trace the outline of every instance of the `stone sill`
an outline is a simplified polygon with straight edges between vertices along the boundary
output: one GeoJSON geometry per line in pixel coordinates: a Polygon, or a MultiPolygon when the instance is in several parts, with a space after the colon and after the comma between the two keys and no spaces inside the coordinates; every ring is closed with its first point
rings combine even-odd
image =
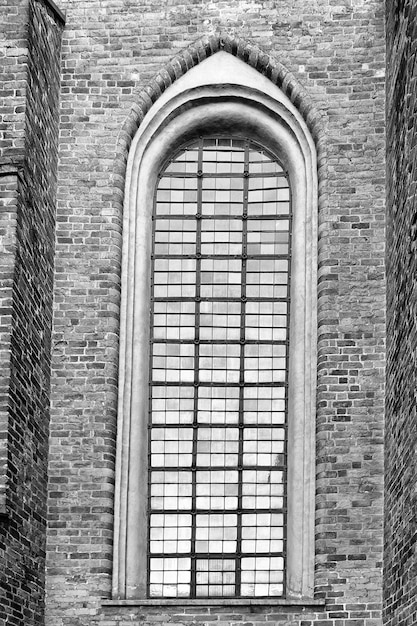
{"type": "Polygon", "coordinates": [[[219,599],[207,600],[209,599],[186,599],[176,598],[168,599],[124,599],[102,600],[101,606],[106,607],[152,607],[156,606],[173,607],[187,606],[204,607],[238,607],[242,606],[255,607],[271,607],[275,606],[296,607],[312,607],[323,608],[325,605],[325,599],[302,598],[271,598],[247,599],[241,598],[219,599]]]}

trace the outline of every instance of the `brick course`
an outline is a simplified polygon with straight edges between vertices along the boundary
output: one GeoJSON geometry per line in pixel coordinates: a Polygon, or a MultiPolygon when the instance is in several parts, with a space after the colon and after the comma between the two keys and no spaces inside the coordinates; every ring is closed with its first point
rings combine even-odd
{"type": "Polygon", "coordinates": [[[417,8],[414,2],[390,0],[387,4],[387,144],[388,149],[387,166],[387,358],[385,514],[384,613],[384,621],[387,626],[416,624],[417,620],[417,590],[415,540],[416,482],[417,476],[415,456],[417,441],[416,419],[417,358],[416,353],[417,327],[416,293],[417,257],[417,222],[416,199],[417,170],[416,139],[417,134],[416,107],[417,75],[416,63],[417,41],[417,8]]]}
{"type": "Polygon", "coordinates": [[[384,4],[382,0],[341,3],[293,0],[279,2],[174,2],[167,5],[150,0],[142,3],[117,0],[71,0],[59,2],[68,15],[63,44],[53,361],[48,556],[48,626],[68,626],[203,622],[251,624],[267,621],[295,626],[377,626],[381,625],[382,501],[385,330],[384,229],[384,4]],[[221,44],[264,73],[276,67],[275,79],[308,119],[320,152],[319,360],[318,364],[317,459],[316,593],[327,605],[325,609],[277,606],[272,608],[168,608],[101,605],[101,600],[110,598],[111,583],[121,244],[124,173],[129,144],[146,109],[173,80],[221,44]]]}

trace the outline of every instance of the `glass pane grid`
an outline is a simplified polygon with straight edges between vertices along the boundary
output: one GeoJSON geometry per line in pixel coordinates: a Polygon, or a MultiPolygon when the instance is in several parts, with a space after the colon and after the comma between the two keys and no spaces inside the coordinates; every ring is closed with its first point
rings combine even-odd
{"type": "Polygon", "coordinates": [[[249,597],[282,596],[284,592],[286,495],[286,431],[291,213],[288,182],[282,167],[264,150],[247,141],[225,138],[207,138],[185,148],[165,168],[159,182],[155,200],[153,245],[149,454],[149,597],[249,597]]]}

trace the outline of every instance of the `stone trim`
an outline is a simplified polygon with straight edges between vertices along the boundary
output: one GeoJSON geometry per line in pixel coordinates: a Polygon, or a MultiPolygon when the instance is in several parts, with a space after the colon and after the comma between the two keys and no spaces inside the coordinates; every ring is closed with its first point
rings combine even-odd
{"type": "Polygon", "coordinates": [[[102,607],[145,607],[161,606],[168,607],[172,606],[177,607],[183,606],[202,607],[261,607],[265,608],[278,606],[293,607],[313,607],[324,608],[326,604],[325,599],[319,599],[305,598],[297,599],[275,598],[252,599],[238,598],[216,599],[211,600],[203,599],[192,599],[176,598],[174,599],[149,599],[115,600],[104,600],[100,603],[102,607]]]}
{"type": "Polygon", "coordinates": [[[281,63],[255,45],[233,36],[226,32],[220,32],[211,34],[197,40],[190,46],[174,57],[170,61],[141,92],[137,102],[133,107],[120,132],[118,140],[119,147],[115,170],[124,179],[128,152],[132,140],[144,117],[151,107],[165,91],[187,72],[194,67],[217,52],[224,51],[241,60],[267,78],[283,92],[297,109],[305,121],[316,146],[319,163],[324,162],[325,145],[324,140],[324,115],[317,110],[310,96],[294,75],[281,63]]]}
{"type": "Polygon", "coordinates": [[[147,369],[149,345],[150,224],[150,212],[157,176],[163,160],[181,143],[214,127],[220,133],[253,138],[270,149],[287,168],[293,194],[294,218],[291,336],[289,411],[289,447],[292,451],[288,467],[288,523],[287,600],[312,598],[314,585],[314,492],[316,355],[317,333],[316,313],[317,303],[317,201],[318,195],[316,149],[305,121],[286,95],[267,79],[235,57],[219,50],[217,60],[205,59],[199,68],[193,68],[160,96],[143,120],[130,149],[125,188],[119,378],[118,440],[117,445],[113,597],[120,599],[144,598],[146,586],[146,487],[142,478],[147,468],[146,438],[148,383],[147,369]]]}

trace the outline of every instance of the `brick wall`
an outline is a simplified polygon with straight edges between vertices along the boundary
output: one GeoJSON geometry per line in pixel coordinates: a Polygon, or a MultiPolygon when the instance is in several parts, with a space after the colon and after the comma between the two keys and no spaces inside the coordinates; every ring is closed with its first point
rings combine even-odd
{"type": "Polygon", "coordinates": [[[387,626],[414,624],[417,620],[417,591],[415,546],[416,518],[416,481],[417,477],[415,455],[417,440],[416,420],[417,358],[416,348],[417,334],[417,211],[416,206],[417,162],[416,145],[417,129],[416,108],[417,74],[416,56],[417,50],[417,8],[415,2],[407,0],[401,2],[390,0],[387,4],[387,121],[387,214],[388,218],[387,241],[387,387],[385,508],[386,514],[385,537],[384,610],[384,621],[387,626]]]}
{"type": "MultiPolygon", "coordinates": [[[[161,622],[224,622],[254,624],[265,621],[302,626],[378,626],[381,622],[382,502],[385,323],[384,238],[384,82],[384,0],[330,3],[313,0],[203,2],[131,2],[127,0],[61,0],[60,6],[68,11],[63,47],[54,327],[48,550],[48,626],[83,626],[98,623],[107,626],[161,622]],[[181,52],[200,39],[221,31],[235,40],[253,44],[284,65],[311,100],[322,122],[316,139],[320,143],[319,342],[317,422],[317,481],[316,582],[317,598],[327,601],[327,607],[221,608],[159,608],[101,605],[111,592],[113,514],[123,177],[128,145],[140,117],[140,107],[156,95],[156,90],[144,88],[178,54],[177,68],[181,66],[181,52]]],[[[193,46],[194,54],[201,54],[206,42],[193,46]]]]}
{"type": "Polygon", "coordinates": [[[18,198],[18,170],[23,158],[24,146],[25,87],[27,62],[27,40],[25,27],[27,23],[27,7],[25,2],[14,2],[8,1],[1,6],[3,20],[0,73],[0,120],[1,138],[0,142],[1,228],[2,245],[0,254],[1,292],[0,355],[2,366],[0,417],[0,462],[1,466],[0,479],[0,511],[5,514],[6,508],[7,456],[8,394],[10,370],[10,343],[12,288],[15,257],[15,226],[18,198]]]}
{"type": "Polygon", "coordinates": [[[9,164],[11,160],[16,161],[23,158],[24,150],[24,142],[25,94],[27,63],[27,44],[28,4],[26,0],[3,0],[0,6],[2,19],[2,31],[0,65],[0,79],[1,83],[0,100],[0,128],[2,132],[0,144],[0,163],[9,164]]]}
{"type": "Polygon", "coordinates": [[[0,422],[2,449],[1,465],[3,493],[0,535],[0,622],[16,626],[38,625],[43,623],[44,601],[46,522],[46,507],[50,374],[50,345],[52,316],[54,236],[58,126],[60,40],[63,22],[47,3],[32,0],[28,2],[8,2],[5,7],[10,27],[1,58],[4,63],[1,77],[1,122],[5,130],[1,146],[0,181],[2,195],[0,272],[2,277],[0,356],[2,363],[0,422]]]}

